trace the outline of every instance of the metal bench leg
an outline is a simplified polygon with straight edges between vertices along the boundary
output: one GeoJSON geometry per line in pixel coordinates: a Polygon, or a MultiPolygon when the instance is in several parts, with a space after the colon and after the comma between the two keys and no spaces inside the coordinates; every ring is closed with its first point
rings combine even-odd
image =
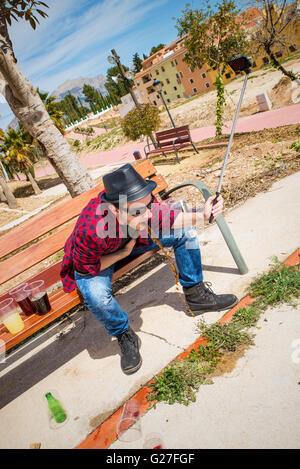
{"type": "Polygon", "coordinates": [[[195,151],[199,154],[199,152],[197,148],[193,142],[191,142],[192,145],[195,151]]]}
{"type": "MultiPolygon", "coordinates": [[[[242,275],[246,274],[249,270],[243,258],[232,234],[223,216],[224,215],[219,215],[216,220],[216,222],[229,249],[236,264],[239,270],[242,275]]],[[[197,181],[189,181],[171,189],[164,194],[164,199],[168,197],[172,193],[176,190],[186,186],[193,186],[197,188],[202,194],[206,200],[213,195],[208,187],[203,182],[197,181]]]]}

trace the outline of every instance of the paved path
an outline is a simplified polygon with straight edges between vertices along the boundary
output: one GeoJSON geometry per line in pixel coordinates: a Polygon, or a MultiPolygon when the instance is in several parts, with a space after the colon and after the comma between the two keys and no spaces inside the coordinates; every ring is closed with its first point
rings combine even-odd
{"type": "MultiPolygon", "coordinates": [[[[262,130],[265,128],[270,128],[300,123],[300,104],[256,114],[238,119],[236,132],[246,132],[262,130]]],[[[139,142],[110,150],[93,153],[82,157],[81,161],[86,168],[94,168],[101,165],[113,164],[120,163],[124,164],[127,162],[134,161],[133,151],[138,150],[144,155],[144,149],[146,142],[139,142]]],[[[208,138],[214,137],[215,133],[215,125],[191,130],[192,139],[197,142],[201,141],[208,138]]],[[[55,174],[55,170],[51,165],[43,168],[36,168],[36,174],[37,178],[49,175],[55,174]]],[[[224,134],[229,134],[231,130],[232,122],[230,121],[225,123],[223,130],[224,134]]]]}
{"type": "MultiPolygon", "coordinates": [[[[177,293],[173,275],[168,263],[162,263],[130,284],[117,298],[122,308],[128,312],[131,324],[142,340],[143,365],[137,373],[128,376],[121,373],[119,349],[116,341],[107,335],[99,322],[87,310],[74,314],[75,327],[71,329],[67,321],[54,326],[19,349],[0,365],[0,448],[29,448],[30,443],[41,442],[41,448],[73,448],[80,443],[110,415],[199,336],[196,326],[198,319],[186,316],[183,304],[177,293]],[[58,392],[68,411],[69,419],[59,430],[50,429],[43,395],[52,388],[58,392]],[[62,329],[70,331],[62,339],[58,336],[62,329]]],[[[202,386],[197,394],[197,401],[189,407],[159,404],[141,419],[143,437],[132,444],[114,442],[112,448],[140,448],[147,433],[159,431],[162,435],[167,448],[203,448],[262,447],[267,448],[300,447],[299,381],[300,363],[292,359],[294,341],[299,339],[299,311],[286,306],[264,314],[256,331],[255,346],[249,349],[230,374],[217,378],[212,386],[202,386]]],[[[202,252],[205,281],[211,281],[215,293],[231,292],[241,298],[252,279],[268,269],[272,256],[277,256],[282,261],[299,247],[300,218],[299,209],[299,186],[300,172],[278,181],[265,193],[258,194],[227,214],[226,219],[249,268],[247,275],[240,275],[216,224],[207,227],[202,252]]],[[[222,313],[204,313],[203,318],[209,323],[217,321],[222,313]]]]}

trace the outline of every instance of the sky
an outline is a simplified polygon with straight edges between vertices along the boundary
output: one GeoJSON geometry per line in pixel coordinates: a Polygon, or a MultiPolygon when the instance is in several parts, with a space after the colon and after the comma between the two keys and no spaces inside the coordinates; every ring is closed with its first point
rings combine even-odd
{"type": "MultiPolygon", "coordinates": [[[[44,91],[53,91],[66,80],[77,78],[81,76],[93,77],[99,74],[105,74],[110,65],[106,59],[111,54],[110,50],[115,48],[123,64],[131,66],[133,56],[137,51],[142,59],[143,53],[148,55],[151,47],[160,43],[170,44],[178,35],[174,18],[180,17],[186,3],[190,4],[192,8],[199,8],[204,6],[204,0],[75,0],[43,0],[50,8],[42,8],[48,13],[48,18],[39,17],[40,23],[34,31],[27,21],[12,22],[9,32],[20,69],[33,85],[44,91]]],[[[0,99],[0,127],[5,129],[14,116],[4,99],[0,99]]]]}

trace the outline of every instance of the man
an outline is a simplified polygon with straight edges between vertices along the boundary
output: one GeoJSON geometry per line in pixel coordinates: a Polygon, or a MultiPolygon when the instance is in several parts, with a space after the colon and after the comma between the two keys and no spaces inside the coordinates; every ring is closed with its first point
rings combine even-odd
{"type": "Polygon", "coordinates": [[[194,315],[209,311],[218,311],[230,308],[238,302],[236,296],[230,294],[216,295],[203,281],[201,257],[196,231],[193,227],[200,219],[208,221],[212,212],[215,219],[222,211],[223,201],[220,195],[217,203],[213,206],[214,195],[206,201],[203,213],[190,213],[172,209],[165,203],[159,203],[152,193],[156,186],[156,182],[144,180],[129,163],[103,177],[104,190],[83,209],[74,229],[65,245],[65,255],[62,263],[61,274],[64,290],[69,293],[77,286],[81,292],[87,306],[91,312],[104,326],[108,334],[117,337],[121,352],[121,369],[126,374],[134,373],[140,368],[142,361],[139,351],[140,339],[130,327],[127,313],[121,307],[111,293],[111,282],[116,262],[128,256],[139,254],[157,247],[151,237],[158,238],[163,247],[173,247],[178,270],[179,278],[187,303],[194,315]]]}

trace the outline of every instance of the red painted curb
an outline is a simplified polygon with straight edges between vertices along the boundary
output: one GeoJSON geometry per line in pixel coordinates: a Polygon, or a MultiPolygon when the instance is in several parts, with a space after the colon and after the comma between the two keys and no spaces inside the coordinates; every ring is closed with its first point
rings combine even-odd
{"type": "MultiPolygon", "coordinates": [[[[116,428],[121,416],[124,407],[122,406],[115,412],[84,440],[74,449],[107,449],[117,438],[116,428]]],[[[151,405],[147,399],[147,395],[149,395],[151,391],[150,385],[154,382],[154,377],[129,400],[137,400],[140,406],[140,412],[141,416],[146,413],[151,405]]],[[[223,324],[231,321],[235,313],[238,309],[247,307],[256,300],[248,294],[233,308],[224,314],[219,321],[223,324]]],[[[201,336],[197,340],[178,356],[174,359],[184,359],[190,354],[193,349],[197,351],[200,345],[206,345],[209,341],[201,336]]],[[[284,265],[297,265],[300,261],[300,247],[295,252],[284,261],[284,265]]],[[[156,375],[157,376],[161,375],[162,371],[156,375]]]]}

